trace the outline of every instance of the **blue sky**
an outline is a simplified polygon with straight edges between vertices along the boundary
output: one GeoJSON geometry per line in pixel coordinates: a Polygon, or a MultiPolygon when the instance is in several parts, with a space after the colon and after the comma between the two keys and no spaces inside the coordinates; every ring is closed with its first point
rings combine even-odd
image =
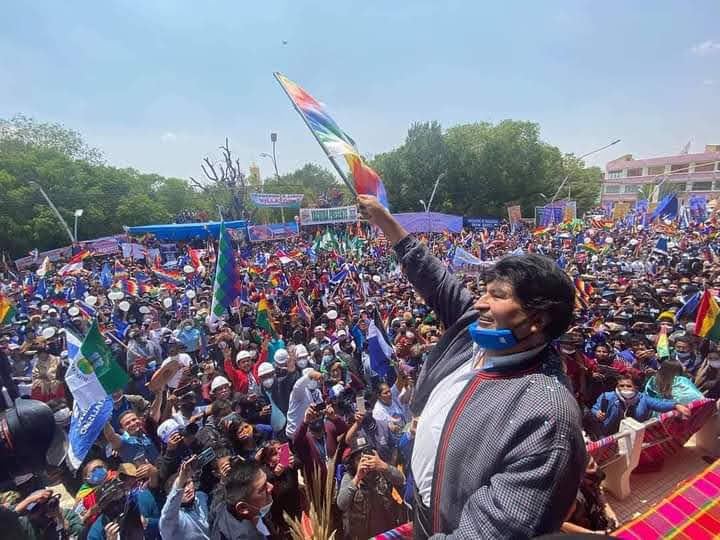
{"type": "Polygon", "coordinates": [[[330,165],[271,75],[280,70],[326,104],[340,125],[354,137],[363,153],[374,154],[399,146],[413,121],[438,120],[446,127],[459,123],[511,119],[538,121],[545,141],[579,155],[621,137],[622,143],[588,160],[600,165],[626,152],[642,157],[675,153],[691,138],[691,151],[700,151],[705,143],[720,143],[720,3],[714,0],[687,2],[653,1],[589,2],[583,1],[503,2],[375,1],[361,2],[277,1],[272,2],[152,0],[138,1],[6,2],[0,22],[0,118],[20,112],[44,121],[57,121],[82,132],[89,143],[102,149],[109,163],[179,177],[200,176],[199,162],[228,136],[241,163],[259,162],[263,176],[271,175],[271,163],[258,155],[270,150],[269,131],[277,130],[279,172],[288,172],[308,161],[330,165]]]}

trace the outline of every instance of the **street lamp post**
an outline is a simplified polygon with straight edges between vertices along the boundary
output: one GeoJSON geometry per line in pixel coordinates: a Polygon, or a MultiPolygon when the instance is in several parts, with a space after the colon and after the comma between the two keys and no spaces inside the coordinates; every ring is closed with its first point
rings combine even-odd
{"type": "Polygon", "coordinates": [[[38,183],[34,181],[29,181],[29,185],[30,184],[38,188],[42,195],[45,199],[48,204],[55,214],[58,219],[65,229],[72,243],[76,243],[76,240],[67,224],[49,197],[38,183]]]}
{"type": "MultiPolygon", "coordinates": [[[[265,157],[270,158],[273,164],[276,180],[280,181],[279,180],[279,173],[277,164],[276,153],[276,145],[278,137],[276,132],[270,132],[270,138],[272,145],[272,155],[264,152],[259,154],[261,157],[265,157]]],[[[285,221],[284,212],[284,208],[281,206],[281,217],[283,224],[285,221]]]]}
{"type": "Polygon", "coordinates": [[[439,183],[442,178],[446,175],[446,172],[442,172],[436,179],[430,198],[427,204],[422,199],[419,201],[423,207],[427,217],[428,223],[428,234],[431,235],[432,231],[432,217],[430,213],[430,209],[439,183]]]}
{"type": "MultiPolygon", "coordinates": [[[[555,224],[554,223],[554,210],[552,206],[565,184],[569,177],[569,173],[563,180],[552,198],[549,203],[551,214],[551,223],[555,224]]],[[[580,160],[584,159],[584,158],[608,148],[620,142],[622,139],[617,139],[599,148],[595,149],[580,156],[576,159],[580,160]]]]}
{"type": "Polygon", "coordinates": [[[78,218],[82,216],[83,214],[83,209],[76,209],[74,213],[74,236],[77,243],[78,235],[77,229],[78,225],[78,218]]]}

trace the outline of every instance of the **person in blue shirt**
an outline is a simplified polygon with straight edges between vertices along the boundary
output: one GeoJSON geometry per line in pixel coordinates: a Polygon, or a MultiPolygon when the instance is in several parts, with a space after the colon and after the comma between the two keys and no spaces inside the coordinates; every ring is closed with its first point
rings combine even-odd
{"type": "Polygon", "coordinates": [[[201,333],[199,329],[195,328],[191,319],[186,319],[181,323],[179,332],[176,337],[185,347],[187,353],[194,357],[196,356],[196,353],[200,348],[201,333]]]}
{"type": "Polygon", "coordinates": [[[144,462],[153,463],[157,460],[159,453],[155,445],[143,430],[142,422],[135,412],[129,410],[122,413],[119,417],[119,423],[122,430],[122,435],[118,435],[114,430],[109,422],[104,428],[104,433],[106,438],[113,448],[119,453],[120,457],[123,462],[134,463],[144,462]]]}
{"type": "Polygon", "coordinates": [[[616,391],[601,393],[592,409],[592,414],[599,424],[598,432],[605,436],[612,435],[619,430],[621,420],[626,417],[631,417],[641,422],[647,421],[654,411],[661,412],[667,412],[675,409],[685,416],[689,416],[690,412],[686,405],[677,404],[672,400],[659,399],[653,398],[644,393],[638,391],[632,378],[624,376],[618,379],[616,391]]]}
{"type": "Polygon", "coordinates": [[[197,458],[193,456],[181,464],[179,472],[175,475],[171,476],[166,483],[167,498],[161,512],[159,524],[160,535],[165,539],[204,540],[209,540],[210,536],[208,509],[208,497],[203,491],[196,491],[192,476],[192,465],[197,458]]]}

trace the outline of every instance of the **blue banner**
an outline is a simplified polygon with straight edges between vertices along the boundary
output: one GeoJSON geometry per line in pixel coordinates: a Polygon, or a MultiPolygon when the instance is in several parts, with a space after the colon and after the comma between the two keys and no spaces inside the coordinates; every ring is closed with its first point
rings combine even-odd
{"type": "Polygon", "coordinates": [[[295,222],[288,222],[288,223],[261,225],[250,225],[247,227],[248,233],[248,237],[251,242],[268,241],[276,240],[298,235],[298,224],[295,222]]]}
{"type": "Polygon", "coordinates": [[[113,410],[113,399],[108,395],[105,399],[96,402],[85,410],[81,410],[76,402],[73,409],[68,437],[68,463],[74,471],[79,468],[94,443],[111,417],[113,410]]]}
{"type": "Polygon", "coordinates": [[[492,229],[499,227],[500,223],[500,219],[491,217],[481,217],[479,218],[467,218],[465,219],[467,226],[468,226],[474,229],[481,229],[485,228],[492,229]]]}

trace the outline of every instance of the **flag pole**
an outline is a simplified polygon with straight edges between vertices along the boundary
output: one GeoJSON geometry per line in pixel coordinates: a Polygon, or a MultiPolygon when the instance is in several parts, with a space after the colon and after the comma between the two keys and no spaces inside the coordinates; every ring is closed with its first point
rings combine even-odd
{"type": "Polygon", "coordinates": [[[354,196],[357,196],[357,192],[350,182],[345,174],[320,140],[309,124],[305,116],[296,104],[278,77],[279,72],[273,72],[273,75],[284,92],[291,102],[294,108],[302,118],[305,124],[323,150],[326,155],[331,162],[341,178],[354,196]]]}

